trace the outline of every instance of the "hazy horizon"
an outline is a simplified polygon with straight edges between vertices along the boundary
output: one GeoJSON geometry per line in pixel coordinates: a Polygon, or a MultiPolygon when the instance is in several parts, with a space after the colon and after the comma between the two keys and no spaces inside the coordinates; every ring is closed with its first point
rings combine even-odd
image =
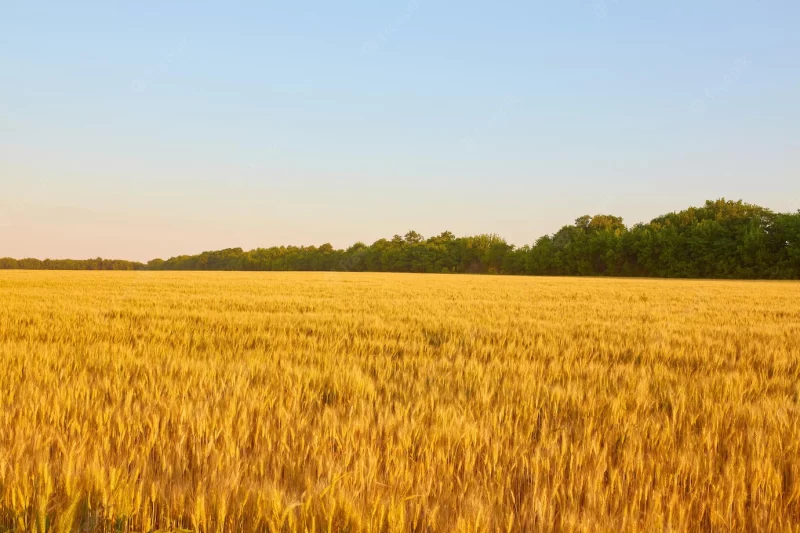
{"type": "Polygon", "coordinates": [[[800,4],[789,2],[727,2],[655,4],[608,0],[490,6],[469,1],[455,6],[413,0],[388,4],[228,5],[87,3],[77,6],[46,2],[9,2],[0,23],[0,257],[75,258],[104,257],[143,261],[224,248],[333,244],[337,249],[414,229],[426,237],[448,230],[459,236],[495,232],[516,245],[529,244],[586,214],[615,214],[630,225],[716,198],[739,199],[782,212],[800,209],[800,69],[800,4]]]}

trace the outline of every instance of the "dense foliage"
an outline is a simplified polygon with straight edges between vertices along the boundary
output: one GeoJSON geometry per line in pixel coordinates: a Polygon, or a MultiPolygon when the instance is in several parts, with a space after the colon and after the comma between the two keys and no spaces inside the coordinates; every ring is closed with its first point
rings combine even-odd
{"type": "Polygon", "coordinates": [[[708,202],[703,206],[661,216],[647,223],[626,227],[621,218],[609,215],[584,216],[550,236],[541,237],[531,246],[515,247],[496,235],[456,237],[448,231],[426,239],[414,231],[377,241],[370,245],[359,242],[344,250],[334,249],[332,245],[259,248],[249,251],[235,248],[149,261],[147,265],[117,261],[49,261],[0,259],[0,268],[78,268],[179,270],[350,271],[453,273],[490,273],[540,275],[590,275],[713,278],[753,278],[800,279],[800,212],[783,215],[755,205],[721,199],[708,202]]]}
{"type": "Polygon", "coordinates": [[[141,270],[147,267],[142,263],[123,260],[98,258],[94,259],[79,260],[65,259],[48,259],[42,260],[34,258],[17,259],[7,258],[0,258],[0,269],[52,270],[141,270]]]}

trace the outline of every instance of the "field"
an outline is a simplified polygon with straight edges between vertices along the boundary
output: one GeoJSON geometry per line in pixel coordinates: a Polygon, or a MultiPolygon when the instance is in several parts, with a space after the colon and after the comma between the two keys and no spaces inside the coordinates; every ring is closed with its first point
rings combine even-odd
{"type": "Polygon", "coordinates": [[[0,531],[351,531],[800,531],[800,283],[318,273],[17,272],[0,272],[0,531]]]}

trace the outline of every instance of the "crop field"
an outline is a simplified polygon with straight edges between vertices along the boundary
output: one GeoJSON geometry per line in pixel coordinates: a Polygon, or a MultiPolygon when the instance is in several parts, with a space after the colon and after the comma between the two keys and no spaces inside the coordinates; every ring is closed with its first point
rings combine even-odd
{"type": "Polygon", "coordinates": [[[331,273],[5,272],[0,272],[0,531],[396,532],[571,531],[800,531],[800,283],[331,273]]]}

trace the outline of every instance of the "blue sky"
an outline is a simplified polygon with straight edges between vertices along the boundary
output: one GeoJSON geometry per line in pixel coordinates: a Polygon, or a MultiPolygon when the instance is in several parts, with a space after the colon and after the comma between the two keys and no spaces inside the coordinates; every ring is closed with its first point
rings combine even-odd
{"type": "Polygon", "coordinates": [[[800,3],[787,1],[652,2],[620,0],[545,2],[453,2],[417,0],[393,2],[5,2],[0,12],[0,256],[154,258],[228,247],[367,242],[415,229],[426,236],[449,230],[459,235],[495,231],[521,246],[585,214],[614,213],[630,224],[718,197],[742,199],[781,211],[800,209],[800,3]]]}

